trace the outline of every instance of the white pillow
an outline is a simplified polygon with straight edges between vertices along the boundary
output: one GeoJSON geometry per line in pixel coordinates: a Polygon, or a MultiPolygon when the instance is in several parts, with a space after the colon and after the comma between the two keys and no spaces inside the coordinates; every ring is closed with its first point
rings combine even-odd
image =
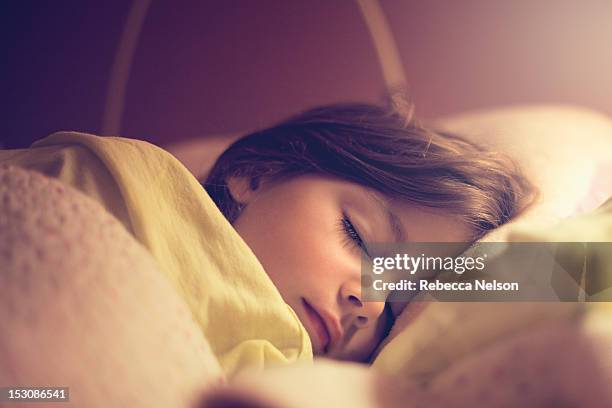
{"type": "Polygon", "coordinates": [[[612,119],[604,115],[587,109],[567,106],[535,106],[509,107],[469,112],[447,117],[435,122],[437,126],[466,136],[497,151],[505,152],[518,162],[525,174],[539,190],[540,194],[536,202],[522,215],[512,222],[487,235],[483,241],[504,241],[506,232],[511,224],[526,223],[545,226],[574,215],[594,209],[612,195],[612,119]]]}

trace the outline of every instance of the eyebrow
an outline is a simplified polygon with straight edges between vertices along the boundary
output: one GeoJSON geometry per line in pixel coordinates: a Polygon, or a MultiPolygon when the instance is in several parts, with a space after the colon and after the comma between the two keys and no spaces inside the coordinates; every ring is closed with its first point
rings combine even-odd
{"type": "Polygon", "coordinates": [[[396,242],[399,243],[403,242],[405,238],[403,230],[397,215],[386,206],[384,209],[396,242]]]}
{"type": "Polygon", "coordinates": [[[386,217],[392,232],[395,242],[398,243],[404,242],[406,238],[398,216],[390,209],[386,201],[380,198],[374,194],[370,194],[376,204],[386,217]]]}

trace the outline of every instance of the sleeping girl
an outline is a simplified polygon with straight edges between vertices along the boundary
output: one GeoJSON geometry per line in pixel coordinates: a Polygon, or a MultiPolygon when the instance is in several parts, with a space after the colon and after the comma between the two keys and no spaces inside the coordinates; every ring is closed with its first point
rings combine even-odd
{"type": "Polygon", "coordinates": [[[228,376],[246,367],[309,360],[314,356],[366,362],[388,332],[399,310],[390,303],[364,301],[360,295],[361,257],[371,242],[471,242],[510,220],[524,208],[533,190],[516,166],[506,157],[481,147],[459,136],[426,128],[413,119],[388,108],[363,104],[331,105],[310,110],[270,128],[247,135],[229,146],[218,158],[201,184],[170,154],[143,141],[60,132],[34,144],[30,149],[0,152],[0,162],[42,172],[91,196],[110,212],[148,252],[184,301],[228,376]]]}
{"type": "Polygon", "coordinates": [[[361,256],[371,242],[472,242],[515,216],[525,204],[531,188],[519,171],[507,158],[487,151],[459,136],[435,131],[419,126],[414,119],[381,107],[355,104],[323,107],[311,110],[273,127],[246,136],[234,143],[220,156],[203,182],[207,192],[255,254],[286,302],[295,311],[306,328],[312,341],[314,354],[340,359],[366,361],[389,329],[397,310],[380,302],[363,302],[360,293],[361,256]]]}

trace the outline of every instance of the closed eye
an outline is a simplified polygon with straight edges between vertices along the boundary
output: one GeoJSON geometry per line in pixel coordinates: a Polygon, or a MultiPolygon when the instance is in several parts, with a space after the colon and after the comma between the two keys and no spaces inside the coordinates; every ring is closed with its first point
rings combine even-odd
{"type": "Polygon", "coordinates": [[[369,256],[369,252],[365,243],[361,236],[347,215],[343,213],[341,220],[341,226],[344,232],[349,243],[355,246],[361,250],[367,255],[369,256]]]}

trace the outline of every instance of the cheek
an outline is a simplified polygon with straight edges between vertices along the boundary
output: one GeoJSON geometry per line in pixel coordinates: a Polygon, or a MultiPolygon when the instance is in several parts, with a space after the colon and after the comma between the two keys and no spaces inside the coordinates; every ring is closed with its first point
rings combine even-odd
{"type": "Polygon", "coordinates": [[[274,248],[267,252],[268,258],[266,259],[267,271],[274,282],[283,289],[288,288],[303,294],[308,294],[309,298],[318,297],[318,294],[335,288],[334,282],[344,267],[341,261],[341,254],[334,235],[327,233],[317,225],[299,222],[290,230],[280,225],[271,232],[266,239],[270,240],[268,246],[274,248]]]}
{"type": "Polygon", "coordinates": [[[260,201],[248,208],[233,225],[255,254],[272,280],[281,292],[298,291],[304,286],[323,285],[329,271],[337,267],[334,263],[334,253],[338,252],[334,242],[340,242],[333,230],[333,217],[328,216],[325,211],[315,211],[305,203],[301,206],[283,199],[260,201]],[[280,201],[284,205],[277,205],[280,201]]]}

